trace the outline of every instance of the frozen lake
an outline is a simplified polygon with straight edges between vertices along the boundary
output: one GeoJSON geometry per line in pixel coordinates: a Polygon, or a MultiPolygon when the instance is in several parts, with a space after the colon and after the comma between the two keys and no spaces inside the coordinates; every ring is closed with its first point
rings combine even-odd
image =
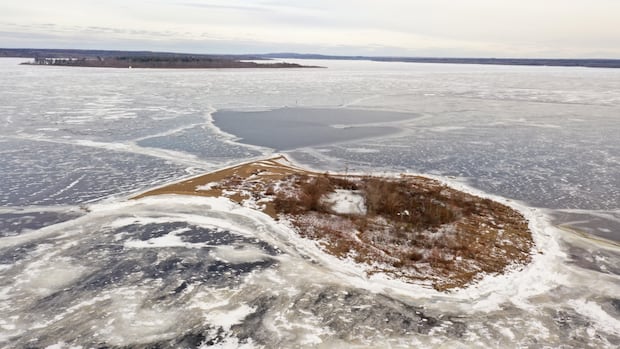
{"type": "Polygon", "coordinates": [[[221,347],[372,347],[390,345],[394,347],[520,347],[613,348],[620,340],[620,96],[620,70],[603,69],[327,61],[305,61],[329,69],[249,70],[133,70],[26,66],[16,65],[23,59],[0,59],[0,314],[0,347],[18,348],[126,346],[221,347]],[[367,278],[349,264],[326,257],[313,245],[254,211],[212,199],[167,197],[127,201],[129,195],[178,179],[278,152],[302,164],[322,171],[427,173],[483,195],[504,197],[531,217],[538,244],[534,263],[524,270],[483,280],[479,285],[449,294],[379,278],[367,278]]]}

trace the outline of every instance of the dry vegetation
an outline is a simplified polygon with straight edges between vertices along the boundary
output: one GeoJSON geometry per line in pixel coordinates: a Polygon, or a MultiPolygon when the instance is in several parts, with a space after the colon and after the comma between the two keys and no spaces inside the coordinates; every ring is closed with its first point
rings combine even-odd
{"type": "Polygon", "coordinates": [[[380,272],[406,280],[426,283],[440,290],[466,286],[486,273],[502,273],[509,265],[529,263],[533,243],[527,222],[521,214],[502,204],[461,192],[424,177],[406,176],[395,178],[331,175],[307,171],[283,163],[283,157],[238,166],[181,182],[140,195],[142,196],[169,193],[215,196],[226,196],[237,202],[261,209],[276,219],[284,218],[304,237],[316,240],[326,252],[342,258],[350,258],[365,265],[369,274],[380,272]],[[366,205],[366,214],[344,214],[336,212],[324,198],[338,189],[353,191],[362,195],[366,205]]]}

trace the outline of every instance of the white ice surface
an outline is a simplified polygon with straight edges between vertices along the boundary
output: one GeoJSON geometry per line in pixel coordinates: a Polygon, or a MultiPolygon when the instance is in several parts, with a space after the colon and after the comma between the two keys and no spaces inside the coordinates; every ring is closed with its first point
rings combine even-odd
{"type": "Polygon", "coordinates": [[[224,308],[216,310],[212,310],[206,314],[207,321],[212,324],[216,326],[221,326],[225,331],[229,331],[232,326],[241,323],[244,318],[255,311],[255,309],[245,304],[239,306],[234,308],[224,308]]]}
{"type": "Polygon", "coordinates": [[[232,246],[218,246],[213,249],[212,253],[213,257],[224,262],[237,264],[240,263],[250,263],[254,262],[261,261],[269,257],[266,253],[259,249],[255,247],[247,245],[240,248],[232,246]]]}
{"type": "Polygon", "coordinates": [[[203,246],[200,244],[194,244],[185,242],[178,234],[186,231],[189,229],[179,229],[170,232],[165,235],[147,240],[129,240],[125,242],[124,246],[128,248],[156,248],[175,247],[198,248],[203,246]]]}
{"type": "Polygon", "coordinates": [[[78,279],[83,275],[86,269],[78,264],[78,261],[70,260],[69,258],[59,257],[57,258],[44,259],[33,262],[24,270],[24,274],[22,278],[16,280],[15,285],[20,288],[36,294],[42,297],[49,295],[78,279]]]}
{"type": "Polygon", "coordinates": [[[604,311],[600,305],[594,302],[581,299],[577,299],[569,302],[575,310],[578,313],[585,316],[595,323],[596,327],[610,333],[620,336],[620,321],[604,311]]]}
{"type": "Polygon", "coordinates": [[[84,347],[77,345],[79,346],[70,345],[63,342],[59,342],[59,343],[52,345],[46,347],[45,349],[81,349],[84,347]]]}

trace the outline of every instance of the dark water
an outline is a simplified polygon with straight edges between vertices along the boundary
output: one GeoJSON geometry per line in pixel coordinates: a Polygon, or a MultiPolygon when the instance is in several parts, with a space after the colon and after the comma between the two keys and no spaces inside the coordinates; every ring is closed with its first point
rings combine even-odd
{"type": "Polygon", "coordinates": [[[384,125],[396,122],[400,122],[416,118],[415,114],[380,111],[339,109],[281,108],[269,111],[252,112],[220,111],[213,114],[214,125],[225,132],[239,137],[242,143],[271,148],[280,151],[313,146],[347,142],[368,138],[385,136],[397,133],[402,129],[394,126],[390,127],[384,125]]]}

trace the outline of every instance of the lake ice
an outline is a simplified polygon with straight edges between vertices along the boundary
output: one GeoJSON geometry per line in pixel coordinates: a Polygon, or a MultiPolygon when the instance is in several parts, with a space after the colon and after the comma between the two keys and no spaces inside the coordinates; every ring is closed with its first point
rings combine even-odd
{"type": "Polygon", "coordinates": [[[20,59],[0,59],[0,314],[0,347],[17,348],[128,346],[218,347],[379,347],[516,347],[613,348],[620,340],[620,94],[620,70],[571,68],[451,65],[363,62],[305,62],[329,69],[166,71],[19,66],[20,59]],[[425,173],[452,182],[455,186],[516,205],[529,217],[538,242],[534,262],[524,270],[488,277],[475,286],[448,294],[375,276],[368,278],[352,264],[323,255],[314,243],[302,239],[258,212],[219,199],[172,197],[126,200],[131,194],[227,165],[271,155],[280,151],[300,164],[324,171],[372,173],[425,173]],[[312,111],[288,122],[318,122],[317,134],[299,127],[283,147],[264,128],[250,137],[232,128],[217,128],[218,116],[234,115],[237,126],[257,114],[266,115],[274,133],[286,133],[273,121],[297,110],[312,111]],[[363,127],[365,131],[349,138],[351,127],[363,127]]]}

